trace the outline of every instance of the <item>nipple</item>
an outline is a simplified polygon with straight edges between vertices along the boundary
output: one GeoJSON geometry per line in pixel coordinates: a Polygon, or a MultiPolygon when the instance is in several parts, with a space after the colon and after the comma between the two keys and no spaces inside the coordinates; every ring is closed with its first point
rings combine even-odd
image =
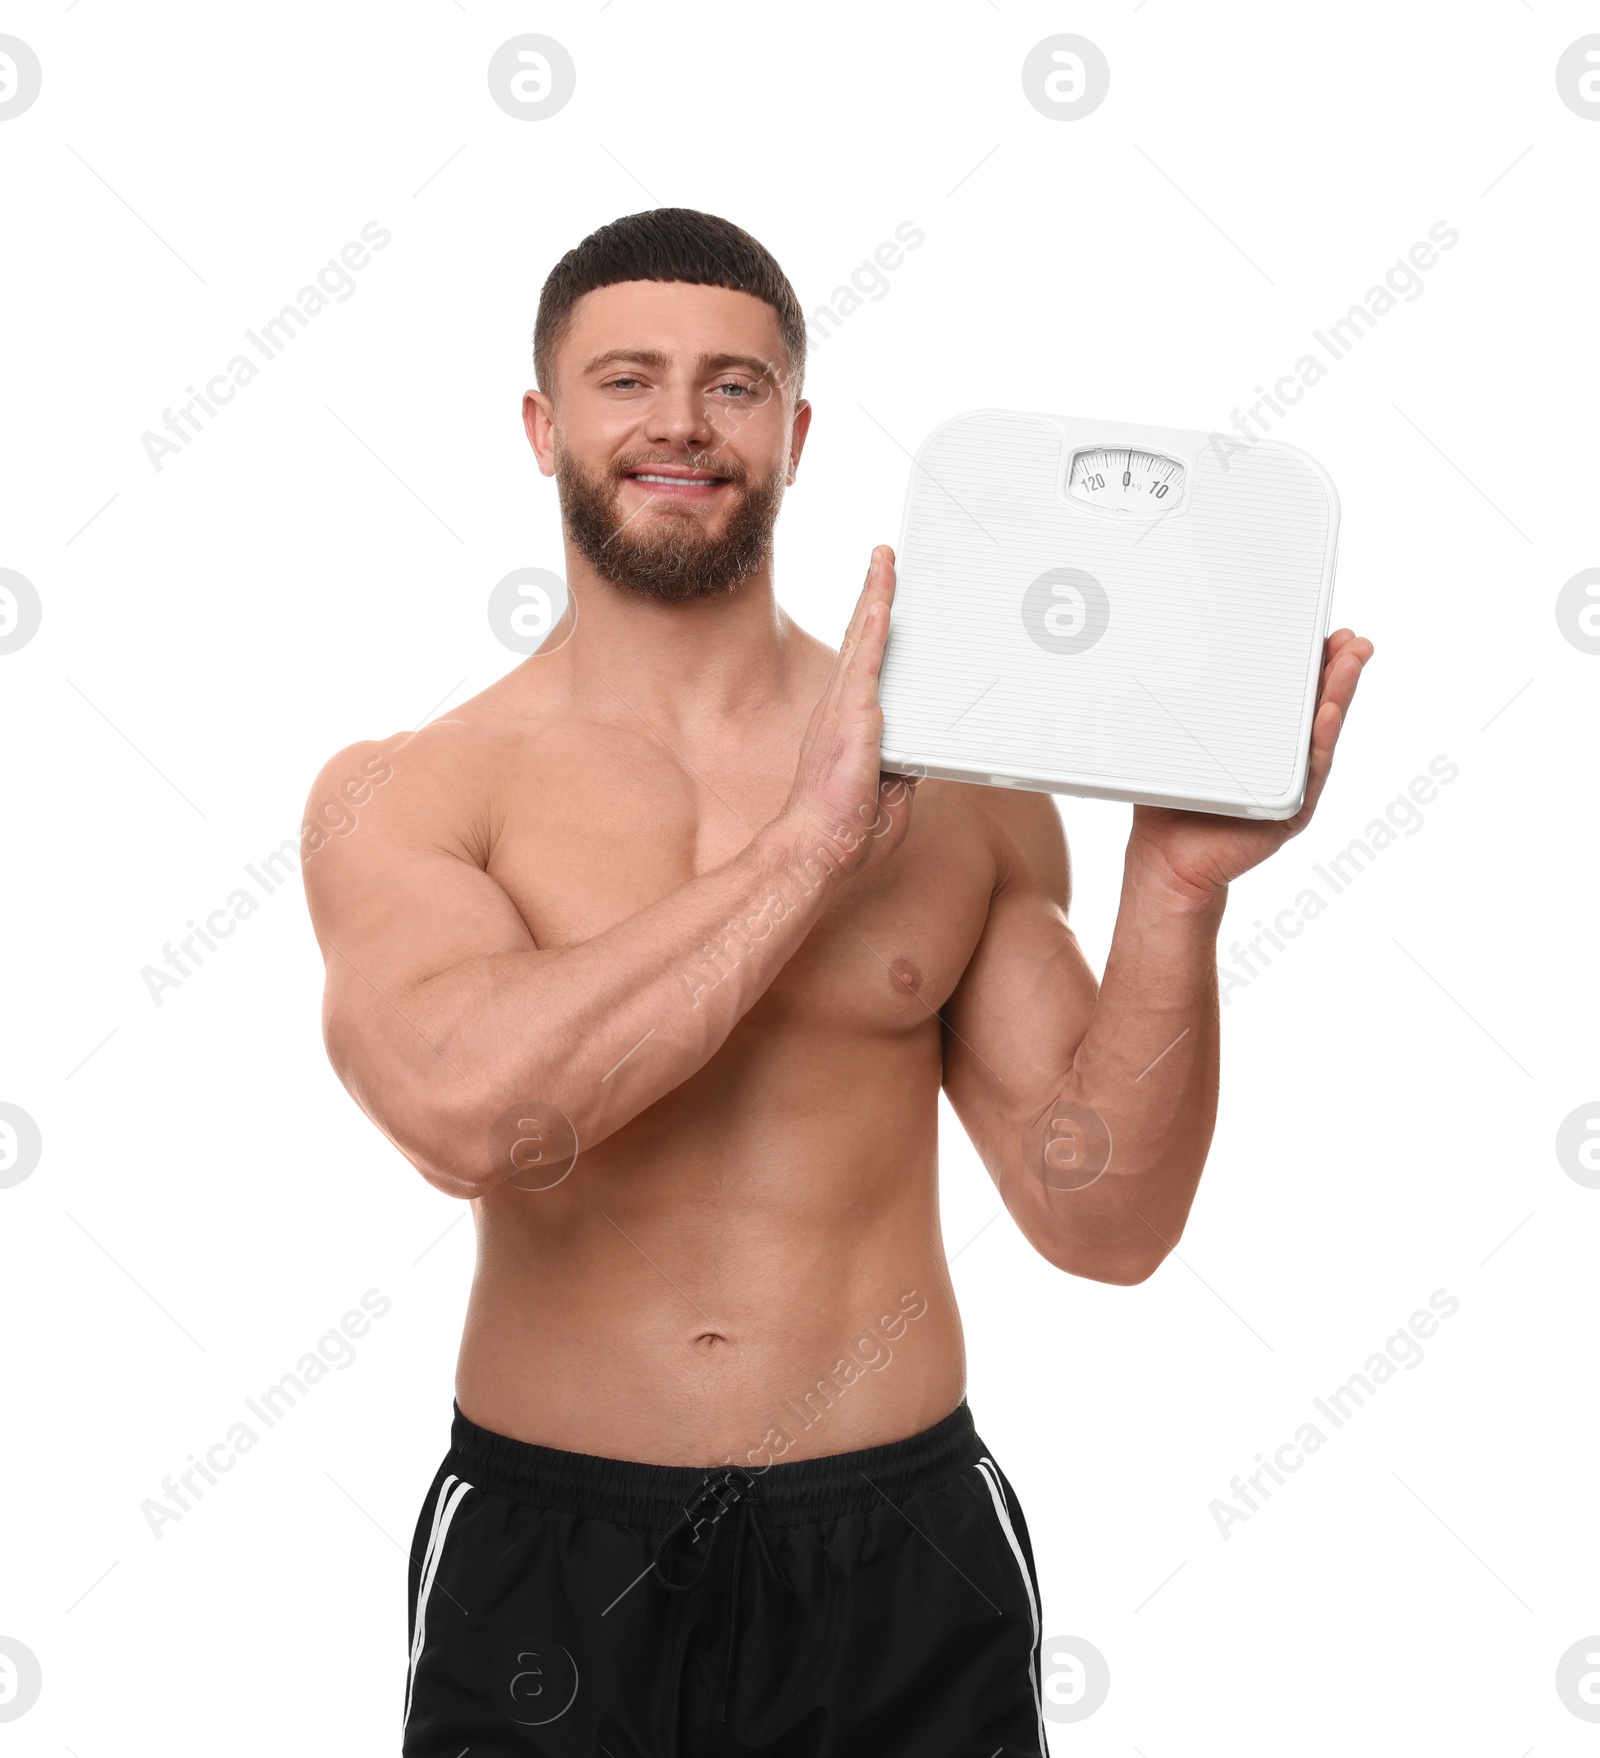
{"type": "Polygon", "coordinates": [[[916,995],[920,989],[924,980],[920,969],[910,960],[902,957],[895,959],[889,968],[889,976],[892,986],[901,994],[916,995]]]}

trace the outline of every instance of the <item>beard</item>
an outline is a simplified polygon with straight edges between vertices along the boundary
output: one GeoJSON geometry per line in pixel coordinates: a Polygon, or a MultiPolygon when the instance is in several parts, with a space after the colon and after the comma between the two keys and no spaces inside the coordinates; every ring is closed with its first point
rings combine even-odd
{"type": "Polygon", "coordinates": [[[729,592],[768,561],[785,484],[785,466],[752,484],[748,472],[735,459],[714,465],[696,460],[669,460],[724,475],[740,499],[719,534],[706,532],[704,513],[661,498],[648,512],[625,516],[617,509],[622,478],[664,460],[634,459],[592,475],[559,444],[555,453],[556,475],[564,529],[598,575],[628,594],[661,602],[686,602],[729,592]]]}

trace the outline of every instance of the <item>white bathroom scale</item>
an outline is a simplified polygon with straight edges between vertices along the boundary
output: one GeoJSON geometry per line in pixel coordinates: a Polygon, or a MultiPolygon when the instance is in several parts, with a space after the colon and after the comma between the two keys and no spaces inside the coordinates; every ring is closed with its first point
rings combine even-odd
{"type": "Polygon", "coordinates": [[[942,425],[922,444],[913,464],[897,553],[897,587],[880,687],[883,767],[905,773],[1257,818],[1287,819],[1301,807],[1335,570],[1339,501],[1328,475],[1305,453],[1272,441],[992,408],[960,415],[942,425]]]}

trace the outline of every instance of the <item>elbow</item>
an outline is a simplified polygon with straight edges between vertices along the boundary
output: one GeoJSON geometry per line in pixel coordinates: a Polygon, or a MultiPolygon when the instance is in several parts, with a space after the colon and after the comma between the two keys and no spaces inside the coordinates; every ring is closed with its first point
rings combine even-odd
{"type": "MultiPolygon", "coordinates": [[[[577,1161],[580,1129],[586,1147],[609,1133],[569,1097],[566,1106],[537,1099],[513,1102],[495,1077],[469,1083],[452,1067],[442,1072],[410,1065],[403,1072],[387,1068],[379,1075],[335,1057],[335,1069],[361,1109],[426,1182],[447,1195],[466,1201],[487,1196],[505,1185],[531,1193],[552,1189],[568,1177],[577,1161]]],[[[555,1090],[572,1083],[557,1079],[541,1080],[535,1075],[528,1084],[555,1090]]]]}
{"type": "Polygon", "coordinates": [[[447,1194],[469,1200],[489,1195],[503,1186],[534,1193],[553,1189],[565,1180],[577,1162],[579,1147],[576,1125],[561,1107],[538,1100],[510,1104],[459,1103],[439,1106],[418,1128],[406,1155],[428,1181],[447,1194]]]}
{"type": "Polygon", "coordinates": [[[1164,1260],[1165,1253],[1150,1257],[1117,1259],[1089,1273],[1093,1279],[1118,1286],[1133,1286],[1149,1280],[1164,1260]]]}
{"type": "Polygon", "coordinates": [[[1081,1244],[1061,1242],[1046,1249],[1041,1247],[1041,1253],[1051,1265],[1066,1274],[1111,1285],[1132,1286],[1148,1281],[1168,1255],[1165,1249],[1118,1252],[1085,1250],[1081,1244]]]}
{"type": "Polygon", "coordinates": [[[568,1112],[581,1110],[570,1096],[564,1110],[559,1099],[574,1084],[570,1071],[558,1062],[538,1061],[523,1053],[514,1072],[504,1066],[463,1072],[475,1063],[452,1042],[449,1028],[424,1016],[428,1035],[412,1024],[410,1037],[372,1043],[376,1033],[359,1031],[347,1015],[330,1007],[324,1014],[324,1041],[334,1073],[365,1115],[426,1182],[447,1195],[466,1201],[488,1195],[506,1183],[527,1190],[550,1189],[569,1173],[577,1157],[578,1129],[584,1130],[585,1145],[592,1145],[589,1116],[573,1119],[568,1112]],[[557,1093],[557,1103],[515,1098],[518,1088],[557,1093]]]}
{"type": "Polygon", "coordinates": [[[493,1184],[486,1154],[472,1155],[467,1146],[470,1137],[443,1118],[427,1116],[416,1103],[403,1108],[379,1107],[358,1098],[361,1107],[385,1138],[428,1184],[453,1199],[471,1200],[488,1193],[493,1184]]]}
{"type": "MultiPolygon", "coordinates": [[[[376,1080],[335,1063],[345,1087],[373,1125],[424,1180],[445,1195],[465,1201],[485,1196],[503,1179],[491,1141],[490,1118],[447,1086],[422,1076],[403,1081],[376,1080]]],[[[507,1143],[507,1170],[516,1169],[510,1156],[514,1143],[507,1143]]]]}
{"type": "Polygon", "coordinates": [[[425,1181],[444,1195],[464,1201],[471,1201],[488,1194],[490,1186],[487,1181],[465,1175],[461,1170],[421,1156],[415,1152],[401,1148],[402,1153],[425,1181]]]}

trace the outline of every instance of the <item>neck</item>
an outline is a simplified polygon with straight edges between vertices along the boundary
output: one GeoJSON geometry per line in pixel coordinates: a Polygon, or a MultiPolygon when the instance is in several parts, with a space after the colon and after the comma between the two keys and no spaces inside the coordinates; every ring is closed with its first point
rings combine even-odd
{"type": "MultiPolygon", "coordinates": [[[[728,592],[676,604],[637,596],[600,577],[569,545],[566,556],[569,591],[576,609],[576,627],[559,654],[567,685],[577,699],[593,702],[597,710],[623,705],[650,720],[677,723],[738,715],[783,693],[800,633],[776,602],[769,561],[728,592]]],[[[541,668],[549,661],[537,655],[529,664],[541,668]]]]}

